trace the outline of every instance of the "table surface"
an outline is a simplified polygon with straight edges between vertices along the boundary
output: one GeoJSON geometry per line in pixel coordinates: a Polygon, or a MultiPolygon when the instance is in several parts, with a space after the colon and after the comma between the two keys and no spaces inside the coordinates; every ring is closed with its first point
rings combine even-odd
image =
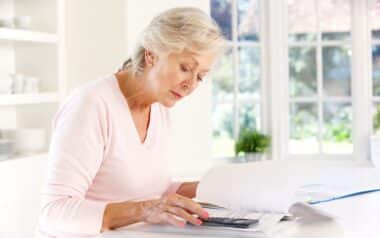
{"type": "MultiPolygon", "coordinates": [[[[317,208],[332,215],[335,219],[331,222],[322,224],[308,223],[297,224],[294,229],[288,229],[293,232],[271,234],[266,236],[255,233],[223,231],[206,229],[201,227],[197,228],[189,226],[183,229],[166,226],[158,226],[142,224],[126,227],[113,231],[102,233],[99,238],[162,238],[166,237],[173,238],[199,237],[200,236],[208,238],[219,237],[268,237],[272,238],[283,237],[297,238],[306,237],[311,238],[315,237],[352,238],[357,237],[374,238],[378,238],[380,233],[377,228],[380,224],[380,192],[366,194],[319,204],[314,206],[317,208]]],[[[327,178],[327,181],[343,180],[344,184],[350,183],[348,179],[357,180],[371,178],[370,174],[376,174],[367,169],[358,169],[355,168],[351,169],[337,170],[339,174],[338,178],[335,173],[331,173],[332,177],[327,178]],[[356,177],[351,176],[356,173],[356,177]]]]}
{"type": "MultiPolygon", "coordinates": [[[[265,236],[258,234],[250,234],[250,237],[268,237],[272,238],[283,237],[299,238],[303,237],[314,238],[312,237],[347,238],[361,237],[370,238],[379,238],[379,233],[378,229],[380,222],[380,192],[376,192],[348,198],[315,205],[318,208],[334,216],[334,221],[329,223],[319,224],[299,224],[293,232],[287,234],[281,233],[269,236],[265,236]]],[[[209,231],[200,229],[188,228],[181,229],[164,226],[140,225],[123,228],[119,230],[106,232],[100,235],[99,238],[162,238],[167,237],[171,238],[188,237],[204,237],[208,238],[221,237],[247,237],[247,235],[239,234],[235,232],[218,231],[209,231]]]]}

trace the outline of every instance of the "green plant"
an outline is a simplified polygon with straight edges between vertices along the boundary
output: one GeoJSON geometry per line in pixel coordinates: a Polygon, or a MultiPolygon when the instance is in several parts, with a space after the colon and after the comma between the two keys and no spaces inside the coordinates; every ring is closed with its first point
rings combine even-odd
{"type": "Polygon", "coordinates": [[[242,130],[240,134],[238,139],[235,144],[235,154],[238,155],[242,152],[245,153],[262,153],[266,151],[269,148],[271,140],[270,141],[270,136],[261,133],[255,130],[242,130]]]}
{"type": "Polygon", "coordinates": [[[380,127],[380,105],[377,105],[376,110],[376,112],[374,116],[373,117],[373,126],[376,132],[379,131],[380,127]]]}

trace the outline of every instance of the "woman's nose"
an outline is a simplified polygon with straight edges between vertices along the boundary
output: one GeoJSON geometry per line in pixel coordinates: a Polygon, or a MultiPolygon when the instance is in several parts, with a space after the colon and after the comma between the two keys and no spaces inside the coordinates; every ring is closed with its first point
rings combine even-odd
{"type": "Polygon", "coordinates": [[[184,83],[180,86],[182,86],[182,90],[185,92],[187,92],[189,88],[189,85],[186,83],[184,83]]]}
{"type": "Polygon", "coordinates": [[[181,87],[184,92],[186,92],[186,94],[191,93],[196,86],[197,84],[197,80],[191,79],[187,79],[182,82],[181,87]]]}
{"type": "Polygon", "coordinates": [[[181,87],[183,91],[187,94],[191,93],[193,91],[196,86],[196,82],[193,80],[186,80],[182,82],[181,87]]]}

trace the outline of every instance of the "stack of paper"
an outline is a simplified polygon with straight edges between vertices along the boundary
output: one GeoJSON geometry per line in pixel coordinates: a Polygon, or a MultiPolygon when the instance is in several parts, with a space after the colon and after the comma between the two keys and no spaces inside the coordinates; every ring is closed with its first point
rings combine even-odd
{"type": "Polygon", "coordinates": [[[196,200],[214,204],[233,210],[241,210],[265,212],[287,213],[291,205],[297,202],[296,191],[304,185],[305,179],[317,176],[319,171],[307,165],[289,164],[284,161],[267,161],[258,163],[236,164],[217,167],[210,170],[201,180],[198,186],[196,200]]]}
{"type": "MultiPolygon", "coordinates": [[[[289,230],[289,223],[296,223],[300,220],[307,220],[312,223],[334,221],[333,216],[327,214],[308,204],[316,204],[324,202],[330,202],[355,196],[361,196],[367,193],[380,192],[380,174],[378,169],[362,168],[358,167],[348,168],[314,166],[310,164],[285,161],[266,161],[257,163],[227,165],[211,169],[200,181],[197,192],[197,201],[216,204],[236,213],[229,212],[213,214],[219,216],[249,218],[255,218],[260,220],[259,225],[246,229],[246,233],[262,231],[266,232],[276,230],[281,224],[280,220],[287,214],[292,215],[296,222],[289,222],[283,231],[289,230]],[[267,217],[271,219],[262,219],[267,217]]],[[[214,229],[223,230],[232,229],[219,227],[214,229]]]]}

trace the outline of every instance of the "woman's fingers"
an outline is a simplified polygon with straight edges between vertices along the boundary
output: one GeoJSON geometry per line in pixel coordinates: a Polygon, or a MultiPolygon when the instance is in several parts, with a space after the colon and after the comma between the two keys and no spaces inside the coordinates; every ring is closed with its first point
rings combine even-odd
{"type": "Polygon", "coordinates": [[[145,214],[143,220],[149,223],[164,223],[173,225],[179,227],[184,227],[186,224],[186,222],[196,225],[201,225],[202,221],[197,216],[204,218],[202,219],[207,219],[208,215],[207,211],[202,208],[199,204],[188,198],[181,196],[177,194],[173,194],[156,200],[152,200],[145,203],[146,204],[143,209],[145,214]]]}
{"type": "Polygon", "coordinates": [[[189,212],[197,215],[205,219],[209,218],[208,217],[208,214],[206,210],[205,210],[197,203],[190,199],[179,195],[174,195],[176,196],[170,196],[168,200],[169,205],[177,206],[189,211],[189,212]]]}
{"type": "Polygon", "coordinates": [[[170,213],[178,217],[180,217],[185,220],[193,224],[194,225],[201,225],[202,223],[202,221],[190,214],[183,209],[179,207],[168,206],[166,210],[170,213]]]}
{"type": "Polygon", "coordinates": [[[185,227],[187,221],[181,220],[177,217],[176,216],[166,212],[163,212],[161,218],[162,216],[162,221],[165,223],[170,224],[174,226],[182,228],[185,227]]]}

